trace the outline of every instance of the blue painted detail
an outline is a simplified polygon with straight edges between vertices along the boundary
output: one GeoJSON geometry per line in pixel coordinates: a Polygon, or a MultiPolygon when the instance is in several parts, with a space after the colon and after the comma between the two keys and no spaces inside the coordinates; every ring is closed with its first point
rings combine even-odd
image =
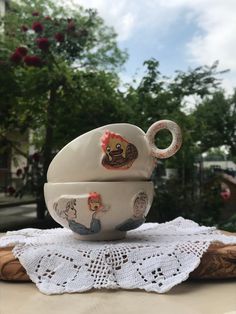
{"type": "Polygon", "coordinates": [[[88,228],[82,224],[79,223],[73,220],[68,220],[69,226],[72,231],[81,235],[86,235],[99,233],[101,230],[101,224],[100,220],[94,217],[93,216],[90,223],[90,227],[88,228]]]}
{"type": "Polygon", "coordinates": [[[139,219],[130,218],[125,221],[119,225],[115,227],[117,228],[114,229],[121,231],[127,231],[138,228],[140,226],[145,222],[145,218],[144,217],[139,219]]]}

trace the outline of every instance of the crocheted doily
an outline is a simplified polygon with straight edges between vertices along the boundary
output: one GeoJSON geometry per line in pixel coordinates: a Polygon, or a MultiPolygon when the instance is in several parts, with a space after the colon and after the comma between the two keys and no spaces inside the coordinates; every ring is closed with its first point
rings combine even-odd
{"type": "Polygon", "coordinates": [[[46,294],[58,294],[87,291],[93,288],[122,289],[141,289],[163,293],[169,290],[176,285],[187,279],[189,275],[199,264],[202,256],[212,242],[218,241],[227,244],[236,244],[236,237],[223,235],[214,228],[201,226],[192,221],[180,217],[172,221],[163,224],[153,223],[147,223],[135,230],[129,232],[124,240],[116,241],[96,242],[80,241],[74,237],[70,230],[60,228],[47,230],[33,229],[26,229],[10,232],[0,239],[0,247],[14,246],[13,253],[24,267],[32,281],[36,284],[40,291],[46,294]]]}

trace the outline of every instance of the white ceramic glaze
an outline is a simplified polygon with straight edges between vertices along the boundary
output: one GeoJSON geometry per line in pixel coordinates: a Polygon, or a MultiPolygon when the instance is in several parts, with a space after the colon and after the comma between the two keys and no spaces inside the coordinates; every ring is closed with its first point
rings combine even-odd
{"type": "Polygon", "coordinates": [[[177,124],[168,120],[160,120],[152,125],[146,133],[137,126],[129,124],[111,124],[93,130],[78,137],[66,145],[54,158],[49,167],[47,177],[49,182],[59,183],[66,182],[109,181],[119,181],[126,180],[130,181],[139,180],[149,180],[156,163],[156,158],[167,158],[174,154],[180,147],[181,143],[181,133],[177,124]],[[162,129],[168,129],[172,135],[172,142],[168,148],[162,150],[156,147],[154,141],[155,135],[162,129]],[[119,149],[116,149],[117,145],[119,145],[119,149]]]}
{"type": "Polygon", "coordinates": [[[123,238],[127,231],[137,227],[143,223],[152,203],[154,190],[152,181],[135,181],[133,182],[125,181],[123,182],[77,182],[55,183],[46,183],[44,187],[45,200],[49,211],[54,220],[63,226],[72,230],[76,235],[76,237],[82,240],[111,240],[123,238]]]}
{"type": "Polygon", "coordinates": [[[72,230],[79,239],[86,240],[111,240],[123,238],[127,231],[138,227],[145,221],[145,217],[150,209],[153,198],[153,183],[149,181],[153,170],[156,164],[156,158],[167,158],[171,156],[181,147],[181,132],[177,124],[168,120],[160,120],[150,126],[146,134],[139,127],[129,124],[112,124],[101,127],[79,136],[64,147],[55,157],[49,167],[47,176],[48,180],[44,190],[46,203],[51,215],[59,224],[72,230]],[[159,149],[155,144],[155,136],[161,129],[168,129],[172,135],[172,143],[165,149],[159,149]]]}

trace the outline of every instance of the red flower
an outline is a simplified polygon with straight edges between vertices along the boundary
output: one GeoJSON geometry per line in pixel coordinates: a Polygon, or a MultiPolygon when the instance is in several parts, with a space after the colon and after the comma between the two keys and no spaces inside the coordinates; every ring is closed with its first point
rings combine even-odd
{"type": "Polygon", "coordinates": [[[37,40],[37,44],[38,48],[44,51],[47,51],[49,49],[50,43],[48,39],[49,38],[38,38],[37,40]]]}
{"type": "Polygon", "coordinates": [[[59,32],[60,33],[56,33],[55,36],[55,38],[57,42],[64,42],[65,38],[64,34],[59,32]]]}
{"type": "Polygon", "coordinates": [[[28,27],[24,25],[21,26],[21,31],[26,32],[28,31],[28,27]]]}
{"type": "Polygon", "coordinates": [[[49,16],[47,16],[46,15],[45,20],[51,20],[53,19],[49,16]]]}
{"type": "Polygon", "coordinates": [[[23,55],[23,57],[27,55],[28,49],[25,47],[19,47],[16,49],[16,53],[17,51],[22,57],[23,55]]]}
{"type": "Polygon", "coordinates": [[[24,59],[25,64],[29,66],[33,66],[38,67],[42,66],[42,61],[40,57],[36,56],[26,56],[24,59]]]}
{"type": "Polygon", "coordinates": [[[16,174],[18,177],[22,175],[23,172],[21,168],[18,168],[16,172],[16,174]]]}
{"type": "Polygon", "coordinates": [[[230,190],[226,189],[220,193],[221,196],[225,201],[229,199],[231,195],[231,194],[230,190]]]}
{"type": "Polygon", "coordinates": [[[33,11],[32,16],[39,16],[39,12],[34,12],[33,11]]]}
{"type": "Polygon", "coordinates": [[[10,186],[8,187],[7,188],[7,193],[9,193],[9,195],[13,195],[16,191],[14,187],[10,186]]]}
{"type": "Polygon", "coordinates": [[[37,33],[38,33],[42,32],[44,28],[42,24],[39,22],[35,22],[34,24],[33,22],[32,29],[37,33]]]}
{"type": "Polygon", "coordinates": [[[36,152],[36,154],[35,152],[32,156],[32,158],[35,162],[39,162],[40,160],[40,154],[36,152]]]}
{"type": "Polygon", "coordinates": [[[19,64],[22,60],[22,55],[17,51],[16,51],[10,56],[10,60],[14,63],[19,64]]]}
{"type": "Polygon", "coordinates": [[[71,20],[68,24],[67,28],[69,32],[70,31],[75,31],[75,23],[71,20]]]}

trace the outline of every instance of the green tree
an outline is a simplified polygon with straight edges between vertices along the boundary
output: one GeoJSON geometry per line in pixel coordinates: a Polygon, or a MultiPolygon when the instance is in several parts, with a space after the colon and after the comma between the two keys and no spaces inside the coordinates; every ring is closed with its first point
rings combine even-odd
{"type": "MultiPolygon", "coordinates": [[[[43,184],[46,180],[47,169],[52,157],[52,153],[74,137],[86,130],[100,125],[99,114],[103,117],[103,122],[117,120],[119,94],[116,89],[118,82],[115,70],[120,68],[128,56],[118,48],[116,41],[116,35],[112,28],[107,27],[94,10],[85,10],[81,7],[72,9],[59,7],[53,1],[39,0],[22,0],[19,5],[12,3],[10,8],[3,20],[4,30],[0,45],[0,113],[4,118],[0,123],[1,138],[13,145],[7,137],[8,132],[13,129],[22,132],[32,129],[38,141],[43,164],[38,196],[38,216],[43,217],[45,206],[43,200],[43,184]],[[85,117],[89,123],[85,123],[85,117]]],[[[17,149],[17,143],[13,144],[17,149]]]]}
{"type": "Polygon", "coordinates": [[[216,148],[225,145],[229,147],[231,155],[236,157],[236,91],[230,96],[225,96],[224,90],[220,90],[216,92],[210,97],[208,97],[200,104],[199,104],[193,115],[195,119],[196,131],[195,138],[199,140],[202,152],[209,150],[211,148],[216,148]]]}
{"type": "MultiPolygon", "coordinates": [[[[162,221],[173,218],[177,212],[183,215],[192,216],[191,204],[196,196],[196,181],[197,177],[196,168],[196,157],[200,154],[201,150],[198,144],[199,137],[195,137],[199,130],[194,115],[185,111],[185,100],[187,96],[197,95],[199,99],[200,103],[219,89],[220,81],[217,77],[217,62],[210,67],[204,66],[185,72],[177,71],[173,78],[169,78],[162,75],[159,70],[159,61],[152,59],[145,62],[146,72],[139,85],[135,88],[132,86],[129,88],[125,99],[132,107],[134,111],[130,113],[132,123],[137,124],[145,130],[154,122],[161,119],[168,119],[176,121],[181,127],[183,136],[183,144],[179,152],[169,160],[159,161],[159,167],[166,167],[178,169],[178,178],[165,184],[161,178],[161,174],[158,168],[153,177],[157,190],[157,197],[152,207],[154,210],[150,212],[149,219],[162,221]],[[158,206],[158,212],[154,209],[158,206]]],[[[169,145],[171,139],[169,132],[161,132],[157,136],[157,146],[163,148],[169,145]]]]}
{"type": "MultiPolygon", "coordinates": [[[[217,90],[220,82],[217,78],[217,62],[210,67],[205,66],[184,72],[177,71],[175,76],[171,79],[162,75],[159,70],[159,61],[152,59],[144,62],[147,71],[137,88],[131,86],[128,91],[125,99],[131,108],[131,105],[134,111],[130,113],[132,122],[140,126],[145,130],[154,122],[161,119],[171,119],[177,122],[182,127],[184,145],[181,150],[177,155],[179,159],[174,158],[177,164],[188,166],[189,154],[191,154],[192,162],[194,156],[197,152],[198,148],[196,143],[199,139],[194,138],[195,130],[198,130],[198,126],[195,125],[195,117],[191,114],[187,114],[184,109],[185,101],[185,96],[197,95],[202,101],[217,90]]],[[[158,136],[158,146],[162,147],[166,147],[170,141],[170,137],[167,132],[164,136],[158,136]]]]}

